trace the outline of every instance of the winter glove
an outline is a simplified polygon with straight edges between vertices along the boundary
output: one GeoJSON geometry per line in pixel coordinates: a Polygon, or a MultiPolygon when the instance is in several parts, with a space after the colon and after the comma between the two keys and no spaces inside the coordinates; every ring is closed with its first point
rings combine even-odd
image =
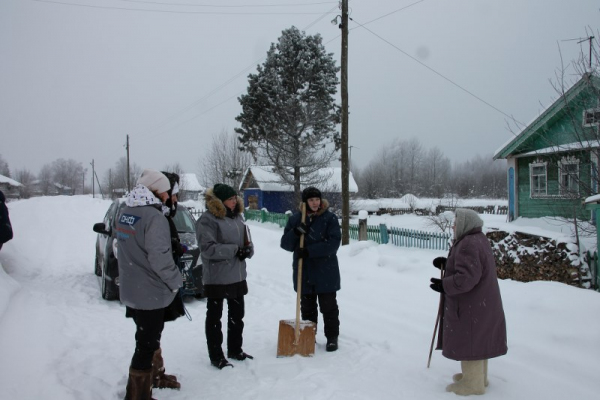
{"type": "Polygon", "coordinates": [[[252,248],[251,246],[244,246],[240,248],[239,248],[237,252],[236,251],[236,256],[241,260],[239,261],[243,261],[251,254],[252,248]]]}
{"type": "Polygon", "coordinates": [[[172,241],[172,250],[175,255],[175,256],[180,257],[185,253],[184,246],[180,244],[180,242],[178,239],[172,238],[171,243],[172,241]]]}
{"type": "Polygon", "coordinates": [[[309,252],[307,248],[297,248],[295,251],[296,256],[298,259],[309,258],[309,252]]]}
{"type": "Polygon", "coordinates": [[[432,278],[430,279],[431,283],[430,288],[435,291],[439,292],[440,293],[444,293],[444,289],[443,287],[442,280],[437,278],[432,278]]]}
{"type": "Polygon", "coordinates": [[[436,268],[441,269],[443,264],[444,265],[445,265],[447,260],[447,258],[445,257],[436,257],[432,262],[433,264],[436,268]]]}
{"type": "Polygon", "coordinates": [[[301,223],[301,224],[294,228],[294,233],[298,236],[302,236],[300,235],[305,234],[308,232],[308,228],[306,224],[305,223],[301,223]]]}

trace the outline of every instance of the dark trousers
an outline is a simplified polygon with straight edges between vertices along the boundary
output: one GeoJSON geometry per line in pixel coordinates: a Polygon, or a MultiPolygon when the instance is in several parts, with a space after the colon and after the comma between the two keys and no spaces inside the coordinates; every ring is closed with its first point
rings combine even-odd
{"type": "Polygon", "coordinates": [[[160,348],[160,341],[164,325],[164,309],[150,310],[137,310],[129,309],[130,314],[136,325],[136,335],[135,333],[136,347],[131,363],[131,368],[138,370],[146,370],[152,368],[152,359],[155,351],[160,348]]]}
{"type": "Polygon", "coordinates": [[[324,326],[324,333],[327,338],[335,338],[339,336],[339,310],[336,298],[336,292],[331,293],[307,294],[301,296],[301,309],[302,319],[311,321],[317,324],[318,320],[318,315],[317,300],[321,312],[323,316],[324,326]]]}
{"type": "MultiPolygon", "coordinates": [[[[205,323],[205,330],[209,356],[211,361],[217,361],[224,358],[222,347],[223,339],[221,319],[222,317],[224,299],[220,298],[207,298],[207,311],[205,323]]],[[[238,354],[242,352],[243,334],[243,330],[244,326],[243,319],[245,311],[244,296],[239,296],[238,298],[227,298],[228,311],[227,334],[227,346],[228,354],[238,354]]]]}

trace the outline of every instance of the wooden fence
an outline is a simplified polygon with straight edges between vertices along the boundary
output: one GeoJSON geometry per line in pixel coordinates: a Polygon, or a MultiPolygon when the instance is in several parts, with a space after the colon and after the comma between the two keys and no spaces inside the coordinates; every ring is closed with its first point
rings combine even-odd
{"type": "Polygon", "coordinates": [[[286,226],[288,219],[288,214],[274,213],[270,213],[264,210],[248,210],[248,209],[244,212],[246,220],[250,220],[257,221],[263,223],[267,222],[274,223],[278,225],[282,228],[286,226]]]}
{"type": "MultiPolygon", "coordinates": [[[[390,243],[397,246],[404,247],[414,247],[432,249],[449,250],[449,234],[445,233],[438,233],[426,232],[394,227],[389,228],[384,224],[377,225],[367,225],[367,239],[382,244],[390,243]]],[[[277,224],[282,228],[286,226],[289,217],[288,214],[272,213],[262,210],[245,210],[244,214],[246,219],[263,223],[268,222],[277,224]]],[[[349,234],[351,239],[359,240],[359,229],[358,225],[349,225],[349,234]]]]}
{"type": "MultiPolygon", "coordinates": [[[[401,247],[415,247],[429,249],[449,250],[449,233],[441,233],[427,232],[395,227],[388,228],[384,223],[378,226],[372,225],[367,225],[367,239],[372,240],[380,244],[385,244],[389,243],[401,247]]],[[[359,229],[358,225],[349,225],[350,239],[359,240],[359,229]]]]}
{"type": "Polygon", "coordinates": [[[203,211],[193,208],[188,208],[188,211],[193,215],[196,220],[202,215],[203,211]]]}
{"type": "Polygon", "coordinates": [[[449,244],[450,234],[446,233],[426,232],[402,228],[391,227],[388,231],[391,241],[394,245],[404,247],[414,247],[441,250],[449,250],[449,244]]]}
{"type": "MultiPolygon", "coordinates": [[[[464,208],[473,210],[480,214],[491,214],[506,215],[508,212],[508,206],[496,206],[492,205],[486,206],[469,206],[459,207],[438,205],[435,209],[435,213],[432,209],[427,209],[417,208],[413,209],[409,208],[380,208],[374,213],[377,215],[396,215],[411,214],[413,213],[420,216],[425,215],[438,215],[446,211],[450,211],[454,212],[457,208],[464,208]]],[[[358,212],[353,213],[357,214],[358,212]]]]}

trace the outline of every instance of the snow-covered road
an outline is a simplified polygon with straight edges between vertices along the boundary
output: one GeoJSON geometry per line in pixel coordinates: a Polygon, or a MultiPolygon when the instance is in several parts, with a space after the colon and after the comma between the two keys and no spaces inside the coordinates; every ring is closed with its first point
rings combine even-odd
{"type": "MultiPolygon", "coordinates": [[[[278,247],[282,230],[273,225],[250,222],[257,254],[249,263],[249,293],[246,299],[244,350],[256,357],[252,361],[234,362],[235,368],[219,370],[209,365],[204,336],[205,300],[192,300],[186,304],[193,321],[182,318],[166,325],[162,342],[167,372],[177,374],[182,385],[181,391],[154,390],[154,398],[190,400],[195,399],[446,399],[455,397],[443,390],[460,365],[435,352],[430,370],[425,366],[439,299],[428,287],[428,280],[438,272],[431,265],[431,259],[444,254],[438,251],[398,248],[391,245],[379,246],[371,242],[354,242],[339,249],[343,288],[338,294],[341,324],[340,351],[326,354],[321,325],[314,358],[275,358],[279,320],[295,317],[295,299],[291,279],[291,255],[278,247]]],[[[101,299],[98,279],[93,272],[95,234],[91,225],[101,220],[110,202],[81,196],[37,198],[9,203],[16,238],[0,250],[0,291],[0,334],[0,400],[43,399],[56,400],[117,399],[123,397],[127,371],[134,346],[134,322],[125,318],[123,305],[101,299]]],[[[600,356],[600,294],[555,283],[501,281],[501,285],[508,325],[509,355],[490,361],[490,383],[486,399],[591,399],[597,396],[597,367],[600,356]]]]}

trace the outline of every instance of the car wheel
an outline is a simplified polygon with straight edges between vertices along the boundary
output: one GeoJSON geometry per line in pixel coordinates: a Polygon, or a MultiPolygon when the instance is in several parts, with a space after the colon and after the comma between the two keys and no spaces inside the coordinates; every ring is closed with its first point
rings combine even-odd
{"type": "Polygon", "coordinates": [[[119,300],[119,287],[115,284],[114,280],[108,278],[106,274],[107,273],[103,273],[101,279],[101,286],[102,298],[106,300],[119,300]]]}
{"type": "Polygon", "coordinates": [[[98,276],[102,276],[102,271],[98,256],[98,252],[96,249],[95,262],[95,275],[98,276]]]}

